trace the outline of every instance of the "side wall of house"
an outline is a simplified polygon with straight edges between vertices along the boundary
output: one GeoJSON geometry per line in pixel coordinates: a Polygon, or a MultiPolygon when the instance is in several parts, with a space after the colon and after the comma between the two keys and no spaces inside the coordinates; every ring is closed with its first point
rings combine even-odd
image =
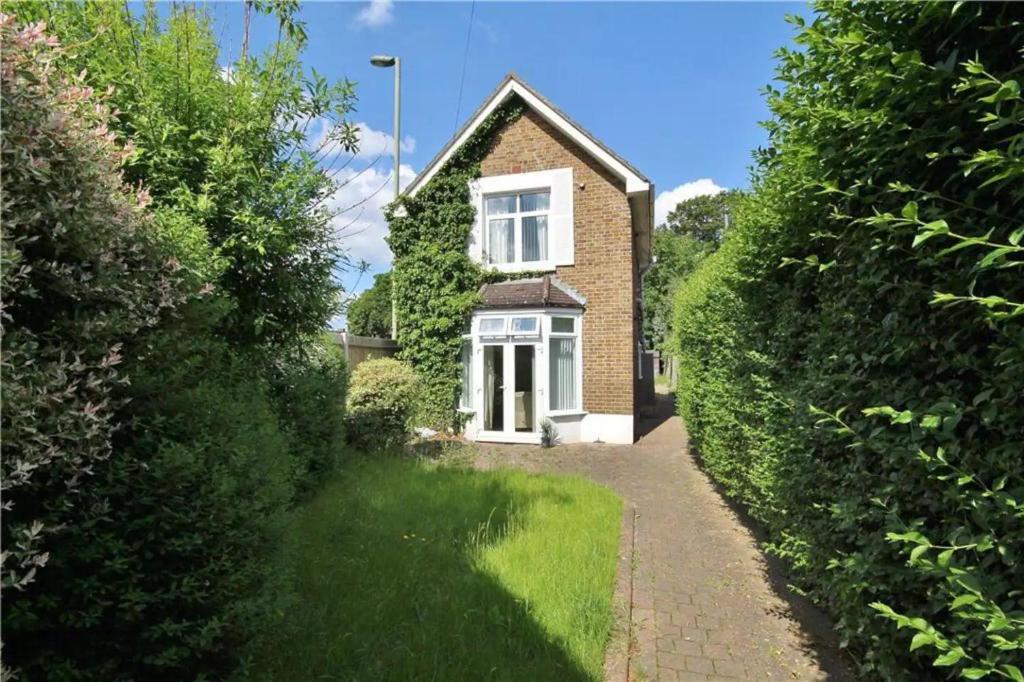
{"type": "Polygon", "coordinates": [[[490,176],[573,167],[575,250],[574,265],[557,267],[557,276],[588,298],[583,326],[583,408],[591,414],[634,415],[637,330],[634,319],[634,294],[637,284],[630,210],[623,183],[535,112],[528,109],[526,113],[497,136],[494,146],[481,165],[482,176],[490,176]]]}

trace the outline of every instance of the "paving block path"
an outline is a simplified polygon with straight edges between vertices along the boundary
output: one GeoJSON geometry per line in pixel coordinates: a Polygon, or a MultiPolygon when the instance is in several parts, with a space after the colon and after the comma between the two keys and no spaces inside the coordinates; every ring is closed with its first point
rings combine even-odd
{"type": "Polygon", "coordinates": [[[788,591],[781,570],[762,553],[749,523],[726,502],[690,453],[682,420],[673,415],[672,396],[660,395],[655,415],[643,424],[647,433],[633,446],[565,445],[545,450],[526,446],[491,446],[482,448],[476,465],[484,468],[513,465],[527,470],[581,474],[616,490],[625,499],[626,509],[617,597],[622,613],[622,646],[610,648],[607,678],[616,682],[650,680],[854,680],[838,652],[829,620],[805,601],[788,591]]]}

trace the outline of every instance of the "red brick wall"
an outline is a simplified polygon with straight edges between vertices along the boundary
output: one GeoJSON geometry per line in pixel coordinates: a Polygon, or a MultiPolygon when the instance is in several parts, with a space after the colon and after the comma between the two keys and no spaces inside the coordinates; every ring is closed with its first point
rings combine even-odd
{"type": "Polygon", "coordinates": [[[637,284],[630,211],[623,183],[539,115],[528,109],[526,113],[497,136],[493,148],[480,165],[483,177],[573,167],[574,197],[575,265],[557,267],[557,276],[588,299],[583,324],[583,408],[591,413],[634,414],[637,327],[634,323],[634,294],[637,284]]]}

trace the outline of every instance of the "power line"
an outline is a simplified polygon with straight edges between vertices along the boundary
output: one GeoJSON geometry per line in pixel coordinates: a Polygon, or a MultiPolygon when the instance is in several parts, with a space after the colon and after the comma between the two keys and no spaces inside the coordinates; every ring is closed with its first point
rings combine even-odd
{"type": "Polygon", "coordinates": [[[460,84],[455,120],[453,128],[453,134],[458,128],[465,77],[473,23],[473,19],[475,11],[475,0],[471,4],[471,10],[467,30],[460,84]]]}

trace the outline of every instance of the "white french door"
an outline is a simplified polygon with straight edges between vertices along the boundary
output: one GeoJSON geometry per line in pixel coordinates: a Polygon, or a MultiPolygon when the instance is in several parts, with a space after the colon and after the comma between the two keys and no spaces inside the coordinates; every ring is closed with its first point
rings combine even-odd
{"type": "Polygon", "coordinates": [[[482,347],[483,353],[483,402],[479,438],[509,441],[531,441],[535,439],[537,430],[538,391],[537,382],[537,347],[535,343],[519,343],[510,341],[498,343],[484,343],[482,347]]]}

